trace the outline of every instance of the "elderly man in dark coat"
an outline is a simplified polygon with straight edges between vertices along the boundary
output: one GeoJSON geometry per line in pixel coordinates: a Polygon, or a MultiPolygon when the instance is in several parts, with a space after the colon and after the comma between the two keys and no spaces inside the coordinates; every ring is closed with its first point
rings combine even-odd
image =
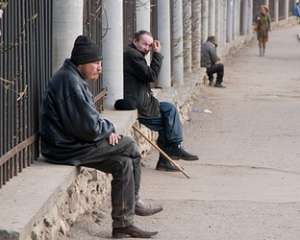
{"type": "Polygon", "coordinates": [[[217,46],[216,40],[214,36],[209,36],[206,42],[203,43],[201,49],[201,67],[202,67],[206,68],[206,72],[208,76],[209,80],[209,85],[211,86],[215,85],[213,86],[220,88],[224,88],[224,86],[222,85],[224,73],[224,66],[220,61],[220,59],[217,54],[217,46]],[[216,82],[214,85],[214,74],[217,74],[216,82]]]}
{"type": "MultiPolygon", "coordinates": [[[[139,122],[151,129],[160,133],[157,141],[158,145],[174,159],[193,160],[198,160],[197,156],[191,154],[184,150],[181,144],[183,140],[182,131],[182,127],[176,107],[172,104],[168,102],[161,102],[153,96],[150,86],[150,83],[156,82],[161,68],[163,57],[160,53],[160,43],[156,40],[154,41],[150,32],[144,31],[143,30],[136,33],[133,41],[124,52],[124,98],[131,108],[137,108],[139,117],[139,122]],[[152,59],[149,67],[147,63],[145,57],[152,49],[152,59]]],[[[160,156],[156,168],[157,170],[172,171],[177,171],[177,168],[174,166],[161,155],[160,156]]]]}
{"type": "Polygon", "coordinates": [[[131,237],[148,238],[158,233],[144,231],[134,226],[133,221],[134,214],[145,216],[154,214],[162,210],[162,208],[150,208],[145,206],[139,199],[140,177],[140,160],[141,156],[134,140],[128,137],[119,135],[115,131],[114,125],[108,120],[103,118],[97,111],[94,104],[92,95],[88,88],[87,80],[97,80],[101,71],[100,51],[98,47],[85,36],[80,36],[76,39],[72,53],[71,58],[66,60],[62,66],[54,75],[48,86],[43,103],[41,117],[41,147],[42,153],[46,160],[52,163],[59,164],[65,164],[92,168],[112,174],[113,178],[112,183],[112,203],[113,237],[116,238],[131,237]]]}

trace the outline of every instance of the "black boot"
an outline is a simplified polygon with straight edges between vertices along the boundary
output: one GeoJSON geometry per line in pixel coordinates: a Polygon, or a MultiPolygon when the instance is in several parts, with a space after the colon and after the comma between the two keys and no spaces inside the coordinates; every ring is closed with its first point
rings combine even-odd
{"type": "Polygon", "coordinates": [[[214,87],[219,88],[227,88],[223,85],[221,84],[223,83],[216,83],[214,86],[214,87]]]}
{"type": "Polygon", "coordinates": [[[164,209],[161,207],[154,207],[148,206],[140,200],[138,200],[135,205],[135,214],[139,216],[149,216],[153,215],[162,211],[164,209]]]}
{"type": "Polygon", "coordinates": [[[164,156],[160,155],[159,158],[158,162],[156,166],[156,170],[167,171],[172,172],[179,171],[176,166],[175,166],[170,162],[166,159],[165,158],[164,156]]]}
{"type": "Polygon", "coordinates": [[[181,145],[173,145],[168,152],[169,153],[171,158],[174,159],[180,159],[188,161],[194,161],[199,160],[198,156],[196,155],[191,154],[186,151],[181,145]]]}
{"type": "Polygon", "coordinates": [[[135,238],[150,238],[158,233],[159,232],[150,232],[142,230],[137,227],[133,225],[131,225],[126,227],[120,228],[114,228],[112,232],[112,238],[117,238],[117,239],[130,237],[135,238]]]}

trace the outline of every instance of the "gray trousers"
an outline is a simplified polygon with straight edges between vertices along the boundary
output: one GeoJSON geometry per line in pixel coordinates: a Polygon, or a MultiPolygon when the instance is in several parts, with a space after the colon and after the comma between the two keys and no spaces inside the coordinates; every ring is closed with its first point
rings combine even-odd
{"type": "Polygon", "coordinates": [[[112,174],[113,178],[111,183],[112,189],[111,193],[112,203],[112,210],[113,228],[125,227],[133,224],[133,220],[135,208],[135,201],[137,200],[139,193],[141,172],[140,163],[141,156],[136,143],[132,138],[125,136],[124,135],[117,145],[113,146],[109,144],[107,140],[100,142],[95,150],[91,151],[81,166],[92,168],[108,173],[112,174]]]}

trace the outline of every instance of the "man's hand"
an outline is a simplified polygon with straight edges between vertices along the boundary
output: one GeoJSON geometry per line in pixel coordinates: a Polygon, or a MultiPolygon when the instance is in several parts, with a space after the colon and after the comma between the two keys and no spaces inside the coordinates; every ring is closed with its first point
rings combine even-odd
{"type": "Polygon", "coordinates": [[[113,145],[114,146],[118,144],[120,139],[122,138],[122,136],[116,133],[111,133],[108,140],[110,145],[113,145]]]}
{"type": "Polygon", "coordinates": [[[158,40],[154,40],[153,45],[153,49],[152,47],[153,51],[154,52],[160,53],[161,49],[161,45],[159,41],[158,40]]]}

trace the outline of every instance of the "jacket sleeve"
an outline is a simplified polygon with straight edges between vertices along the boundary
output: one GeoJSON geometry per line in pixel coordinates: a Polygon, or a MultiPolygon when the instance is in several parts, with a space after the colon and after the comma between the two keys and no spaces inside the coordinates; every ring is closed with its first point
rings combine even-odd
{"type": "Polygon", "coordinates": [[[109,121],[101,117],[95,107],[94,103],[79,90],[67,97],[61,106],[61,115],[65,130],[70,134],[77,138],[78,140],[83,141],[92,142],[101,140],[107,138],[111,133],[115,131],[113,124],[109,121]]]}
{"type": "Polygon", "coordinates": [[[150,65],[149,67],[144,57],[140,54],[135,54],[130,56],[131,59],[130,64],[134,67],[134,71],[133,74],[135,74],[139,80],[146,82],[154,82],[158,77],[161,68],[163,56],[159,53],[154,52],[152,58],[150,65]]]}

